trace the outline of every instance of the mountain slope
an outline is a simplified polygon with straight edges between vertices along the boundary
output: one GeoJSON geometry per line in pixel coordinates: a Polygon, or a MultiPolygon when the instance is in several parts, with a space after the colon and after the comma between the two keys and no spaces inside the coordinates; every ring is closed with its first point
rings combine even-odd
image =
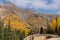
{"type": "Polygon", "coordinates": [[[13,4],[9,2],[5,5],[4,4],[5,8],[6,8],[10,9],[9,10],[14,12],[26,22],[30,25],[35,26],[47,27],[48,22],[49,23],[58,16],[60,16],[60,15],[58,15],[52,14],[54,15],[50,14],[46,14],[38,13],[32,10],[26,9],[27,10],[23,10],[19,8],[18,8],[13,4]],[[33,22],[33,24],[30,23],[33,22]],[[33,20],[33,21],[32,22],[32,20],[33,20]],[[34,22],[35,21],[37,22],[34,22]],[[7,6],[7,7],[6,7],[6,6],[7,6]]]}
{"type": "Polygon", "coordinates": [[[28,28],[29,28],[29,25],[20,16],[18,16],[16,12],[13,11],[16,10],[16,8],[15,9],[13,4],[10,4],[10,2],[8,2],[7,4],[4,5],[0,5],[0,19],[2,19],[4,21],[4,26],[7,26],[9,22],[10,19],[10,24],[13,29],[21,30],[20,29],[22,30],[28,32],[29,30],[28,28]],[[13,7],[10,6],[13,5],[13,7]],[[10,9],[8,7],[11,7],[10,9]],[[8,5],[9,4],[9,5],[8,5]]]}
{"type": "MultiPolygon", "coordinates": [[[[38,13],[32,10],[26,9],[27,10],[23,10],[17,7],[13,4],[9,2],[7,2],[4,6],[3,4],[3,8],[4,8],[8,11],[9,9],[9,13],[10,11],[13,15],[14,13],[18,15],[18,17],[24,21],[24,23],[25,21],[27,25],[28,23],[28,25],[38,27],[36,26],[41,27],[47,27],[48,24],[54,19],[58,17],[60,17],[60,15],[58,15],[52,14],[54,15],[50,14],[46,14],[38,13]]],[[[6,15],[6,14],[5,13],[5,15],[6,15]]],[[[12,19],[13,19],[13,18],[12,17],[12,19]]]]}

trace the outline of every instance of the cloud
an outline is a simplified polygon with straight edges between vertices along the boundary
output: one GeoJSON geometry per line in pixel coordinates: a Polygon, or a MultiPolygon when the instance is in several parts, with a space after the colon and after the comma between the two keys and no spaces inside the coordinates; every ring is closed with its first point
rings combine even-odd
{"type": "Polygon", "coordinates": [[[60,10],[60,0],[8,0],[10,1],[16,5],[18,6],[26,9],[28,6],[29,9],[33,9],[32,8],[36,10],[40,9],[44,9],[46,11],[53,11],[53,13],[60,13],[59,10],[60,12],[59,8],[60,10]]]}

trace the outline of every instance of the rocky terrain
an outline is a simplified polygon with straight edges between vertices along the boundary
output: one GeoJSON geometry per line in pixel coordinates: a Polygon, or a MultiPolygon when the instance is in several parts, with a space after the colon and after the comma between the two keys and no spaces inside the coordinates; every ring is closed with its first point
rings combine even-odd
{"type": "Polygon", "coordinates": [[[34,34],[36,35],[31,35],[26,37],[24,40],[32,40],[32,36],[33,38],[33,40],[60,40],[60,37],[56,35],[48,34],[34,34]],[[48,39],[48,37],[49,37],[49,38],[48,39]]]}
{"type": "MultiPolygon", "coordinates": [[[[39,13],[32,10],[29,10],[29,9],[24,10],[17,7],[17,6],[14,5],[13,3],[10,2],[7,2],[6,4],[3,5],[0,5],[0,22],[2,20],[2,22],[3,22],[5,27],[7,26],[10,20],[10,24],[13,29],[17,29],[18,30],[22,29],[23,31],[25,31],[26,33],[30,31],[30,27],[32,27],[35,28],[36,27],[38,30],[40,27],[42,27],[44,28],[47,29],[49,23],[52,22],[52,24],[53,26],[56,27],[54,26],[55,25],[55,22],[56,20],[55,21],[53,19],[57,19],[58,17],[60,17],[60,15],[56,15],[56,14],[42,14],[42,13],[39,13]],[[54,22],[51,21],[53,20],[54,22]],[[54,23],[54,24],[53,23],[54,23]],[[38,27],[38,28],[37,28],[38,27]]],[[[43,35],[43,37],[40,36],[35,36],[36,37],[35,40],[37,39],[38,40],[40,39],[40,37],[42,38],[42,40],[45,40],[43,38],[45,38],[46,39],[46,37],[43,35]]],[[[58,39],[60,40],[60,37],[57,38],[51,38],[46,40],[57,40],[58,39]]],[[[60,22],[59,25],[60,25],[60,22]]],[[[59,19],[60,20],[60,19],[59,19]]],[[[59,22],[59,21],[58,21],[59,22]]],[[[44,30],[45,31],[45,30],[44,30]]],[[[60,32],[60,31],[59,31],[60,32]]]]}
{"type": "MultiPolygon", "coordinates": [[[[7,4],[1,5],[0,6],[0,15],[2,16],[3,15],[8,15],[9,14],[14,15],[12,14],[19,16],[19,18],[20,18],[30,26],[34,26],[43,27],[44,28],[45,27],[46,28],[48,23],[52,21],[54,19],[60,16],[60,15],[50,14],[44,14],[33,11],[28,9],[24,10],[21,9],[17,7],[13,4],[10,2],[5,3],[7,4]]],[[[7,16],[7,17],[8,17],[9,16],[7,16]]]]}
{"type": "Polygon", "coordinates": [[[0,19],[4,20],[4,26],[7,26],[10,19],[10,23],[13,29],[21,30],[19,29],[21,29],[25,31],[30,30],[28,28],[29,26],[21,17],[16,14],[18,13],[14,11],[18,8],[14,8],[14,5],[9,2],[6,2],[8,3],[4,5],[0,5],[0,19]],[[13,6],[12,7],[12,5],[13,5],[13,6]]]}

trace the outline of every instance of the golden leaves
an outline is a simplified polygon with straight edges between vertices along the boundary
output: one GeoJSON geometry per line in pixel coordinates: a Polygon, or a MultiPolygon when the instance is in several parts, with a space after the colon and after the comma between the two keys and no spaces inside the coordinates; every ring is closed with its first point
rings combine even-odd
{"type": "Polygon", "coordinates": [[[59,29],[60,25],[60,17],[57,18],[52,20],[52,23],[51,21],[50,26],[51,30],[53,30],[53,31],[57,29],[55,28],[59,29]]]}
{"type": "Polygon", "coordinates": [[[5,17],[4,22],[5,26],[7,26],[9,22],[10,19],[10,24],[13,29],[21,30],[25,32],[26,35],[28,35],[29,30],[30,29],[26,28],[30,26],[17,15],[15,14],[10,13],[12,14],[7,14],[6,19],[5,17]]]}
{"type": "Polygon", "coordinates": [[[50,24],[50,28],[54,31],[56,27],[56,19],[53,19],[51,23],[50,24]]]}

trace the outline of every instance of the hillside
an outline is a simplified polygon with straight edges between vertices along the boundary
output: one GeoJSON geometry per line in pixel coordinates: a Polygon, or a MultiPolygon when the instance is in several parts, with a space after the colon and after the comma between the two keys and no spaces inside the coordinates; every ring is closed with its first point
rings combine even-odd
{"type": "Polygon", "coordinates": [[[4,23],[4,26],[7,26],[9,22],[10,19],[10,24],[13,29],[17,29],[17,30],[23,30],[23,31],[26,31],[26,32],[30,30],[28,28],[29,28],[29,25],[25,21],[23,21],[23,19],[20,16],[18,16],[16,12],[14,12],[15,9],[14,9],[14,7],[11,7],[12,9],[7,8],[10,7],[11,5],[14,5],[9,3],[9,2],[6,4],[5,5],[0,5],[0,19],[3,20],[4,23]],[[9,4],[9,5],[8,5],[9,4]],[[6,5],[7,5],[7,6],[6,5]],[[13,9],[14,9],[14,10],[13,9]]]}
{"type": "Polygon", "coordinates": [[[42,38],[43,39],[43,38],[47,38],[49,39],[53,37],[54,38],[57,37],[57,36],[60,37],[60,15],[57,15],[57,14],[43,14],[43,13],[38,13],[39,12],[33,11],[33,10],[27,8],[27,9],[21,9],[17,7],[17,6],[10,2],[8,0],[7,3],[0,5],[0,40],[24,40],[25,39],[25,40],[28,40],[29,39],[29,40],[34,40],[35,39],[35,37],[38,37],[36,39],[38,38],[38,40],[42,38]],[[55,37],[54,35],[56,35],[55,37]],[[27,39],[25,39],[27,37],[27,39]],[[43,36],[46,36],[46,37],[43,36]],[[52,34],[52,35],[51,34],[52,34]],[[36,35],[36,36],[35,36],[36,35]],[[41,36],[42,36],[42,37],[41,36]],[[41,38],[40,38],[41,37],[41,38]]]}
{"type": "MultiPolygon", "coordinates": [[[[39,13],[32,10],[29,10],[30,9],[23,10],[15,6],[14,4],[11,3],[11,2],[7,2],[5,5],[2,6],[2,7],[5,10],[4,12],[7,12],[1,15],[6,15],[7,16],[5,19],[7,21],[7,19],[10,15],[13,15],[13,16],[11,16],[11,20],[15,18],[14,16],[17,15],[17,20],[16,20],[15,22],[13,21],[14,24],[16,21],[18,21],[19,23],[14,25],[20,26],[23,28],[23,27],[26,27],[27,24],[27,28],[29,25],[34,27],[43,27],[43,28],[47,28],[47,26],[53,19],[55,19],[60,16],[60,15],[55,15],[55,14],[42,14],[42,13],[39,13]],[[21,22],[18,21],[19,19],[21,22]],[[9,15],[8,17],[7,15],[9,15]],[[8,14],[6,15],[6,14],[8,14]],[[20,25],[20,24],[22,24],[20,25]]],[[[1,5],[0,8],[1,8],[1,5]]],[[[19,27],[16,27],[19,28],[19,27]]],[[[2,12],[2,11],[1,11],[2,12]]],[[[1,14],[1,13],[0,13],[1,14]]]]}

